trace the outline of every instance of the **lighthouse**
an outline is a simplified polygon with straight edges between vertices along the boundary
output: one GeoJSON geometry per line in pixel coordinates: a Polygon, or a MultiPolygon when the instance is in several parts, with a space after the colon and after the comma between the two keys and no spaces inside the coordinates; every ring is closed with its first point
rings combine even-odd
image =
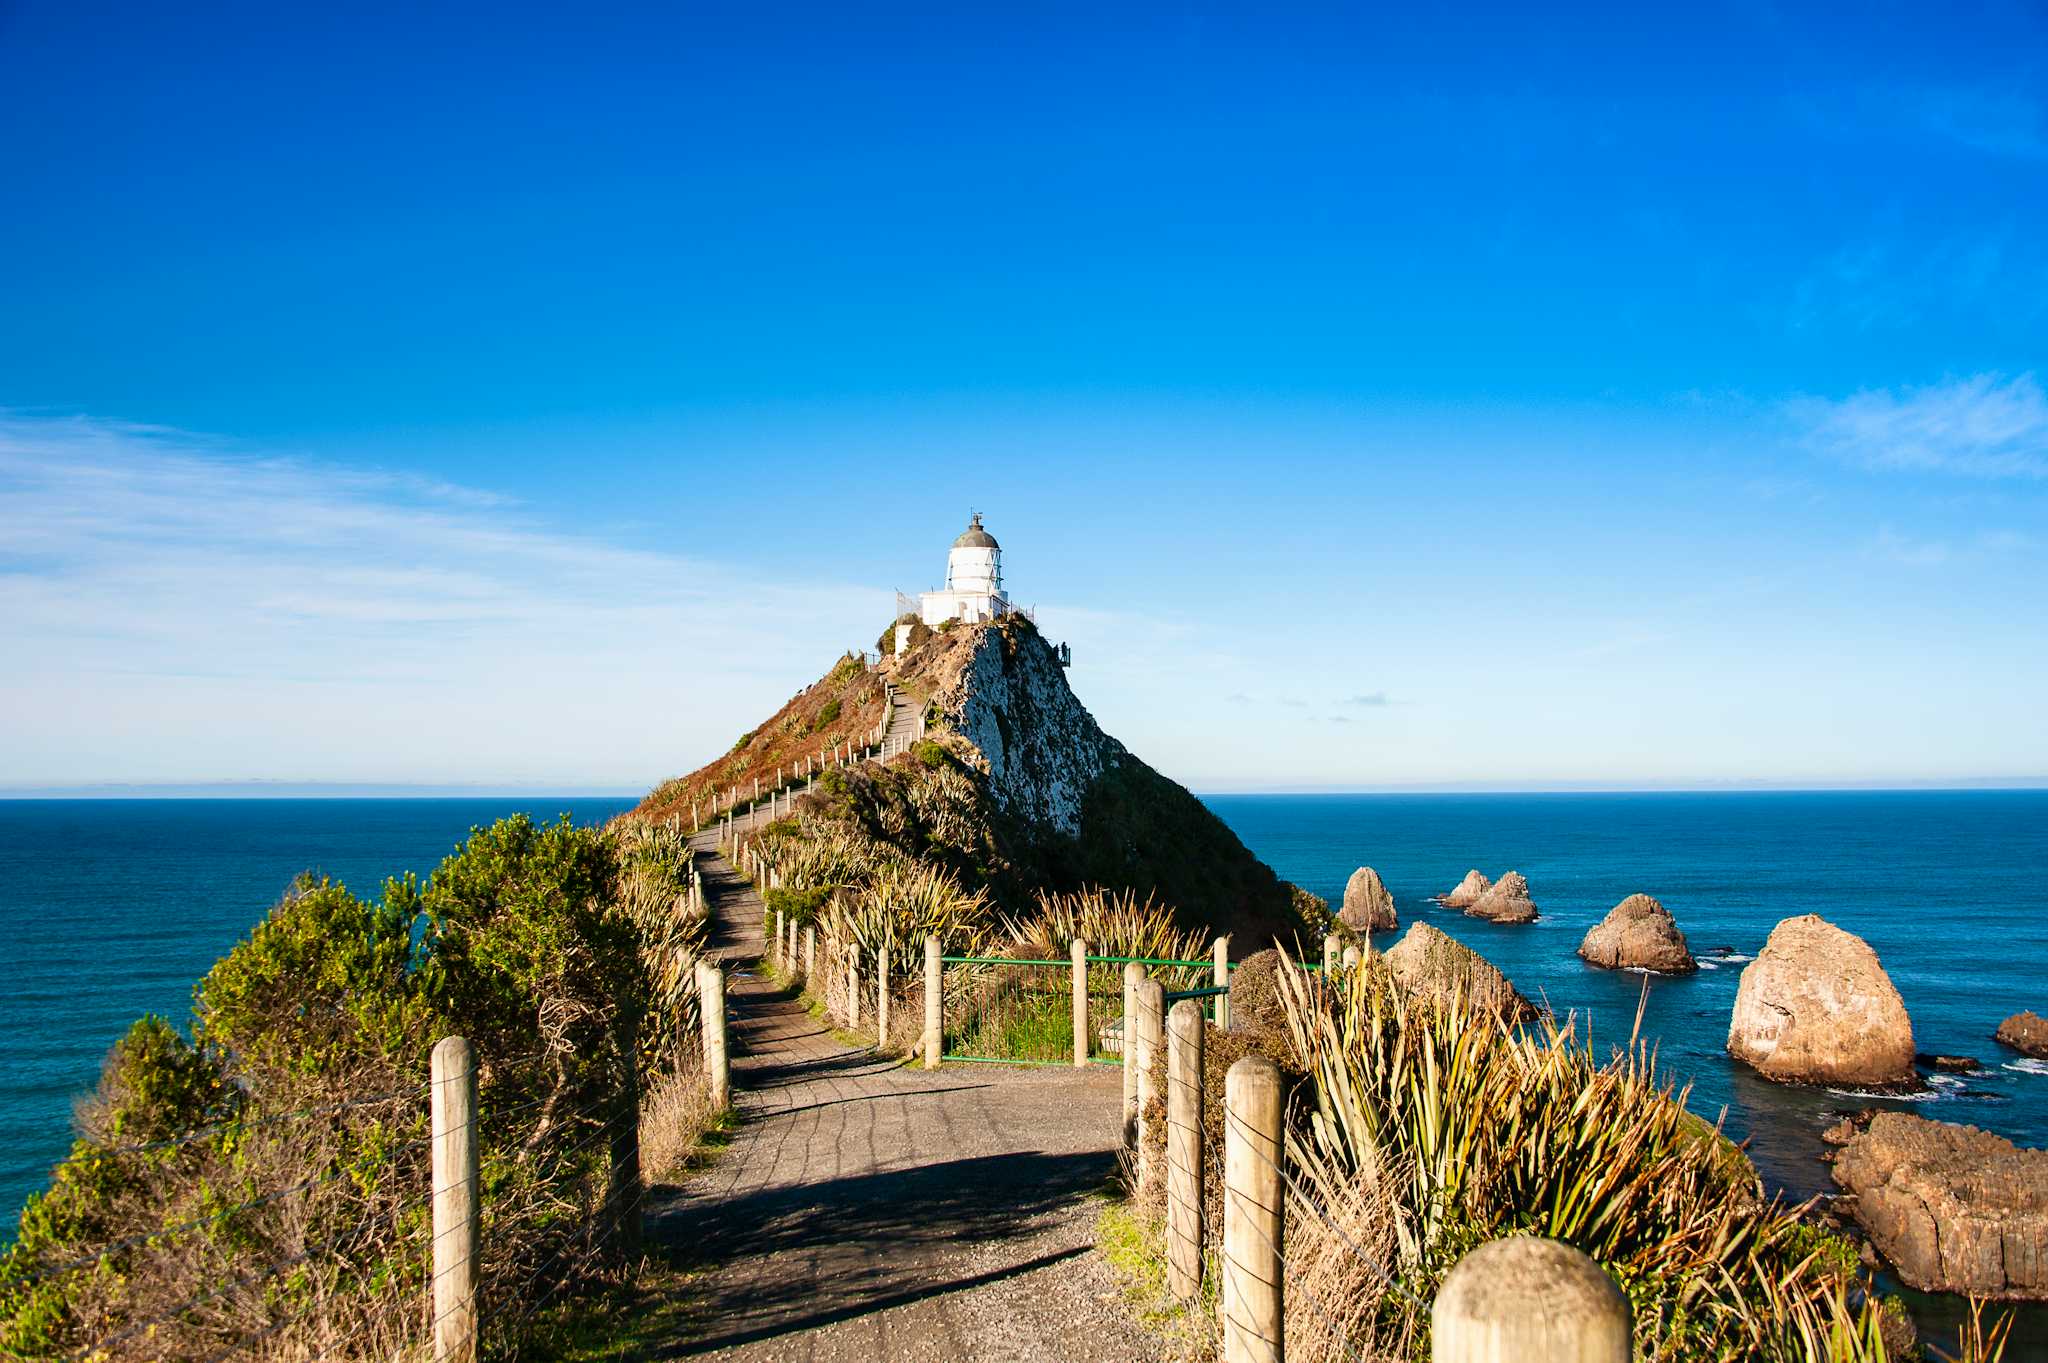
{"type": "Polygon", "coordinates": [[[919,614],[926,626],[935,627],[952,618],[970,624],[1007,615],[1014,609],[1004,593],[1001,565],[1001,549],[996,539],[983,527],[980,512],[973,513],[966,531],[955,539],[948,554],[944,588],[919,595],[919,614]]]}

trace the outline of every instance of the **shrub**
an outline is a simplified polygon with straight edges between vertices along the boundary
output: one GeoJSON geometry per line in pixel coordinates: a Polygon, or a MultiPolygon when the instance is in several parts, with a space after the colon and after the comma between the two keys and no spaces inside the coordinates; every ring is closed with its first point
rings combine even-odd
{"type": "Polygon", "coordinates": [[[161,1019],[144,1018],[111,1050],[97,1096],[81,1106],[74,1153],[24,1211],[17,1241],[0,1257],[0,1353],[106,1358],[211,1357],[257,1338],[279,1356],[398,1355],[417,1343],[419,1294],[395,1285],[424,1282],[429,1237],[425,1086],[431,1043],[456,1031],[470,1038],[478,1061],[482,1190],[490,1257],[482,1266],[490,1349],[503,1352],[517,1338],[525,1277],[552,1258],[559,1281],[574,1285],[598,1260],[596,1226],[614,1181],[605,1133],[634,1096],[635,1059],[668,1065],[678,1033],[662,1012],[678,1002],[656,968],[702,937],[676,905],[687,889],[689,856],[680,836],[649,828],[623,836],[518,818],[477,831],[426,880],[391,880],[381,901],[363,901],[329,880],[303,879],[198,985],[190,1040],[161,1019]]]}
{"type": "Polygon", "coordinates": [[[807,925],[815,921],[819,912],[831,896],[832,887],[820,885],[803,889],[773,888],[766,892],[764,899],[766,910],[779,916],[779,921],[787,922],[793,920],[800,925],[807,925]]]}
{"type": "Polygon", "coordinates": [[[750,730],[741,734],[730,751],[736,753],[743,751],[750,746],[756,734],[755,730],[750,730]]]}
{"type": "Polygon", "coordinates": [[[1631,1299],[1639,1351],[1643,1357],[1880,1363],[1883,1307],[1873,1284],[1840,1246],[1804,1227],[1797,1210],[1766,1200],[1753,1170],[1700,1138],[1695,1122],[1646,1049],[1634,1044],[1606,1064],[1555,1022],[1520,1031],[1457,1001],[1442,1007],[1408,998],[1385,970],[1358,970],[1332,983],[1284,966],[1278,973],[1291,1047],[1305,1077],[1290,1108],[1287,1149],[1298,1179],[1286,1213],[1290,1271],[1310,1287],[1288,1297],[1289,1358],[1426,1357],[1426,1305],[1461,1254],[1492,1238],[1528,1231],[1570,1243],[1597,1260],[1631,1299]]]}
{"type": "Polygon", "coordinates": [[[821,733],[839,719],[842,712],[841,701],[836,697],[827,701],[820,710],[812,725],[812,732],[821,733]]]}
{"type": "Polygon", "coordinates": [[[927,768],[937,770],[953,764],[953,758],[943,745],[929,739],[921,739],[914,744],[911,751],[916,761],[927,768]]]}

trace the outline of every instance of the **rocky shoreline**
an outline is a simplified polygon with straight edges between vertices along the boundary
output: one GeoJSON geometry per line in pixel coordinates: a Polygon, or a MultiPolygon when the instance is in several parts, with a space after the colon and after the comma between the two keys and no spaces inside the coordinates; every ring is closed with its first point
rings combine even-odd
{"type": "MultiPolygon", "coordinates": [[[[1865,1258],[1890,1266],[1899,1281],[1916,1290],[2024,1303],[2048,1301],[2048,1150],[2026,1148],[1988,1130],[1880,1108],[1865,1108],[1841,1117],[1825,1132],[1822,1150],[1838,1191],[1820,1201],[1825,1221],[1865,1244],[1865,1258]]],[[[1776,1084],[1835,1093],[1911,1099],[1955,1091],[1969,1076],[1988,1073],[1978,1056],[1919,1051],[1903,998],[1867,941],[1815,914],[1803,914],[1778,921],[1753,960],[1725,948],[1707,958],[1746,960],[1728,1018],[1726,1053],[1744,1069],[1776,1084]]],[[[1676,977],[1701,969],[1672,913],[1656,897],[1638,892],[1622,899],[1585,933],[1575,954],[1590,967],[1676,977]]],[[[1534,1011],[1509,979],[1488,960],[1427,923],[1416,923],[1386,956],[1412,987],[1457,985],[1492,1002],[1511,1018],[1534,1011]]],[[[1445,909],[1508,926],[1534,923],[1541,917],[1526,878],[1513,870],[1492,881],[1476,868],[1433,901],[1445,909]]],[[[2007,1017],[1985,1038],[2003,1052],[2048,1060],[2048,1019],[2026,1010],[2007,1017]]]]}

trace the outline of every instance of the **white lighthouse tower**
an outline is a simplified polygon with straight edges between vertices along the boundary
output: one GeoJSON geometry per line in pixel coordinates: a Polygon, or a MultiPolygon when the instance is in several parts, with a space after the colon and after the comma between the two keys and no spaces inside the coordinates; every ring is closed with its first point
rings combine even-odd
{"type": "Polygon", "coordinates": [[[1010,614],[1013,608],[1003,590],[1000,545],[983,527],[979,512],[973,513],[967,530],[954,541],[948,555],[944,589],[920,594],[919,615],[927,626],[934,627],[952,618],[970,624],[1010,614]]]}

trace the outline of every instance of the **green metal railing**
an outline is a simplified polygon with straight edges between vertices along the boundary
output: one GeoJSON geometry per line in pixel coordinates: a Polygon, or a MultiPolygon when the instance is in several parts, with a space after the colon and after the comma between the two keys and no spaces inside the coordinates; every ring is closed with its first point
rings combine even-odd
{"type": "MultiPolygon", "coordinates": [[[[1034,1065],[1073,1065],[1074,1055],[1073,960],[943,955],[941,962],[947,969],[942,1048],[943,1060],[1034,1065]]],[[[1205,981],[1213,969],[1212,961],[1112,956],[1086,956],[1086,1015],[1092,1064],[1121,1064],[1123,966],[1136,962],[1150,970],[1196,972],[1205,981]]],[[[1176,992],[1170,998],[1219,996],[1228,990],[1214,987],[1176,992]]]]}

